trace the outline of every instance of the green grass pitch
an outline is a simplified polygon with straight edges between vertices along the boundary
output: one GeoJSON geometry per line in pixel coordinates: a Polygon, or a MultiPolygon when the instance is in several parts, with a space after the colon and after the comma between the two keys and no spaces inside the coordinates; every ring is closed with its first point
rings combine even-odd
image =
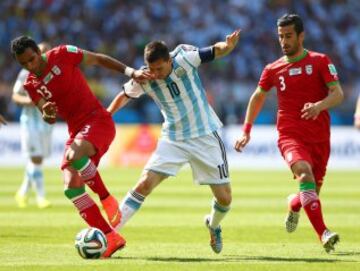
{"type": "MultiPolygon", "coordinates": [[[[145,202],[142,208],[122,231],[128,242],[125,249],[116,253],[110,260],[83,260],[78,256],[73,244],[76,233],[86,226],[71,204],[63,195],[63,188],[60,171],[56,169],[48,169],[45,173],[48,198],[52,201],[53,207],[43,210],[38,210],[32,197],[26,209],[17,209],[13,197],[22,180],[23,168],[0,168],[0,270],[150,270],[154,271],[165,270],[280,270],[302,271],[311,270],[360,270],[360,172],[351,172],[329,171],[321,196],[326,222],[330,228],[340,234],[341,240],[335,253],[330,255],[326,254],[310,226],[304,213],[302,211],[299,227],[296,232],[289,234],[285,232],[283,221],[286,211],[286,196],[297,190],[297,185],[288,171],[232,171],[233,202],[231,211],[222,223],[224,243],[223,252],[219,255],[214,254],[209,246],[209,235],[203,223],[203,216],[209,212],[211,196],[209,187],[193,185],[190,171],[184,170],[177,177],[164,181],[145,202]]],[[[133,186],[140,173],[139,169],[102,169],[102,175],[113,194],[120,198],[133,186]]]]}

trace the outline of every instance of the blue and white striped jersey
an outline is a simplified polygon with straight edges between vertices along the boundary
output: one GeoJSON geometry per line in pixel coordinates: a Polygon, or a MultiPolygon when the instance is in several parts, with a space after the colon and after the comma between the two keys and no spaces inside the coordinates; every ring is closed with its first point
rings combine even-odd
{"type": "MultiPolygon", "coordinates": [[[[26,128],[30,130],[51,131],[52,127],[44,121],[43,122],[42,116],[40,112],[36,106],[23,106],[21,114],[20,119],[21,124],[25,126],[26,128]]],[[[26,69],[22,69],[19,74],[13,88],[13,92],[23,96],[29,96],[27,92],[24,88],[23,85],[29,73],[26,69]]]]}
{"type": "Polygon", "coordinates": [[[162,136],[174,141],[185,140],[202,136],[207,135],[217,130],[223,126],[221,122],[207,100],[205,90],[198,75],[198,68],[201,63],[200,53],[198,48],[188,45],[179,45],[175,50],[170,53],[172,59],[173,67],[172,71],[166,79],[162,80],[153,80],[141,85],[131,80],[124,85],[124,90],[127,96],[133,98],[137,98],[144,94],[149,95],[159,107],[164,118],[164,122],[162,128],[162,136]]]}

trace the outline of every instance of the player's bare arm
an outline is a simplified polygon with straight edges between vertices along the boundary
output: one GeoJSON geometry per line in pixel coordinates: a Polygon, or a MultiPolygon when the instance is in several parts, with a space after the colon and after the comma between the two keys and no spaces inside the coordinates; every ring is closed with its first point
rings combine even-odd
{"type": "Polygon", "coordinates": [[[235,142],[235,147],[234,147],[236,151],[241,152],[246,145],[247,145],[250,140],[250,133],[251,127],[262,108],[266,99],[267,95],[267,93],[261,90],[258,86],[257,88],[250,98],[249,103],[247,109],[244,125],[243,129],[243,133],[241,137],[235,142]]]}
{"type": "Polygon", "coordinates": [[[239,29],[228,35],[226,36],[226,40],[224,41],[218,42],[214,45],[215,53],[215,59],[223,57],[229,54],[236,46],[240,37],[240,34],[241,30],[239,29]]]}
{"type": "Polygon", "coordinates": [[[308,120],[310,119],[315,120],[322,111],[334,107],[338,105],[343,101],[344,95],[341,87],[340,84],[336,84],[329,87],[329,92],[328,96],[324,99],[315,103],[305,103],[302,110],[301,111],[301,118],[308,120]]]}
{"type": "Polygon", "coordinates": [[[2,125],[6,125],[7,123],[4,117],[0,114],[0,128],[1,126],[2,125]]]}
{"type": "Polygon", "coordinates": [[[45,99],[41,98],[37,103],[36,105],[42,114],[42,117],[44,121],[50,124],[54,124],[56,122],[57,110],[56,104],[52,102],[46,101],[45,99]]]}
{"type": "Polygon", "coordinates": [[[116,96],[108,107],[107,110],[109,112],[112,114],[113,114],[119,110],[123,107],[129,102],[130,98],[127,97],[124,91],[122,91],[116,96]]]}
{"type": "Polygon", "coordinates": [[[34,105],[30,97],[18,94],[19,93],[15,93],[12,95],[12,99],[17,105],[24,106],[32,106],[34,105]]]}
{"type": "Polygon", "coordinates": [[[357,129],[360,129],[360,95],[358,98],[356,107],[354,117],[354,124],[357,129]]]}
{"type": "Polygon", "coordinates": [[[86,65],[96,65],[104,67],[111,70],[117,71],[124,74],[138,82],[143,82],[147,80],[153,79],[153,78],[152,74],[148,71],[144,70],[136,70],[132,68],[127,66],[121,62],[117,60],[116,59],[104,54],[87,51],[84,50],[84,58],[83,63],[86,65]]]}

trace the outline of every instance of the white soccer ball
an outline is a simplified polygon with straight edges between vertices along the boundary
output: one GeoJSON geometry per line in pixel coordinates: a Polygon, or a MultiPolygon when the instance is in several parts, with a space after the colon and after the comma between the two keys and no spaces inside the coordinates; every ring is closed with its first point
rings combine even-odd
{"type": "Polygon", "coordinates": [[[93,227],[94,228],[87,228],[80,231],[76,236],[75,243],[75,247],[82,258],[87,259],[95,259],[100,258],[102,254],[106,251],[107,247],[107,241],[106,237],[102,231],[98,229],[93,227]]]}

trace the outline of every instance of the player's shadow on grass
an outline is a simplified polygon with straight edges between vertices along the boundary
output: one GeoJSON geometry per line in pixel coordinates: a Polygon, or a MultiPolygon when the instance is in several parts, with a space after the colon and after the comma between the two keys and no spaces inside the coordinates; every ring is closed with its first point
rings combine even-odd
{"type": "Polygon", "coordinates": [[[338,259],[320,258],[301,258],[281,257],[261,256],[244,256],[246,257],[241,257],[239,258],[243,260],[241,261],[259,261],[278,262],[295,262],[314,263],[325,263],[344,262],[354,262],[352,261],[338,259]]]}
{"type": "Polygon", "coordinates": [[[336,259],[310,258],[291,258],[281,257],[259,256],[233,256],[225,255],[225,257],[217,258],[197,258],[175,257],[143,257],[145,258],[137,257],[118,257],[119,259],[136,260],[142,260],[158,262],[177,262],[186,263],[207,262],[256,262],[262,261],[265,262],[293,262],[316,263],[323,263],[346,262],[356,262],[356,261],[336,259]]]}
{"type": "Polygon", "coordinates": [[[360,251],[348,251],[344,252],[336,252],[332,253],[333,255],[340,256],[356,256],[360,255],[360,251]]]}

